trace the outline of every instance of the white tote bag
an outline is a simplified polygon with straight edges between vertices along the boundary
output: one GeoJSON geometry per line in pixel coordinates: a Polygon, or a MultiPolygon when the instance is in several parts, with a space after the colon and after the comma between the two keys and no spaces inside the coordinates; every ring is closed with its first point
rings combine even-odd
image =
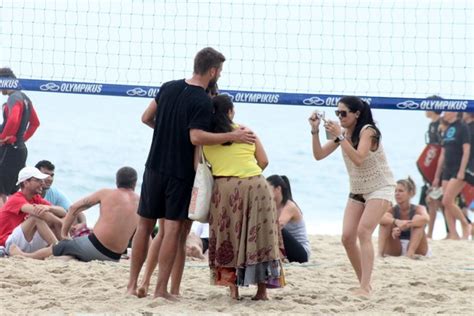
{"type": "Polygon", "coordinates": [[[195,220],[204,223],[208,223],[210,206],[213,187],[214,180],[209,166],[201,150],[201,158],[198,164],[194,181],[192,192],[191,199],[188,211],[188,216],[191,220],[195,220]]]}

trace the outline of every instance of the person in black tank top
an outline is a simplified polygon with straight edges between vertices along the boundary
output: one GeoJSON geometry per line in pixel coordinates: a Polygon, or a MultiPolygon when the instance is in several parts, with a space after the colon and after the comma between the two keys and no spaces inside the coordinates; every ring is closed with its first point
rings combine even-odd
{"type": "Polygon", "coordinates": [[[416,188],[412,178],[397,180],[397,185],[395,193],[395,199],[397,203],[390,211],[385,214],[380,223],[379,234],[379,245],[378,252],[379,256],[398,256],[405,255],[412,258],[416,255],[427,255],[429,250],[427,237],[424,230],[425,225],[429,222],[429,216],[424,206],[418,205],[410,204],[410,200],[416,194],[416,188]]]}

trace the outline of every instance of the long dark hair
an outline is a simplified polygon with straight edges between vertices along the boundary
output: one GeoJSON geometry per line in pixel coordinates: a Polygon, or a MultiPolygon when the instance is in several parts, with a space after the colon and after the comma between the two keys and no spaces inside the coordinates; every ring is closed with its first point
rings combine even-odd
{"type": "Polygon", "coordinates": [[[368,124],[375,130],[376,134],[373,138],[377,148],[381,137],[381,131],[377,128],[373,119],[371,110],[368,103],[358,97],[352,96],[345,96],[340,99],[339,102],[347,106],[350,112],[356,113],[355,112],[359,111],[359,115],[357,119],[356,125],[351,137],[351,141],[354,147],[357,148],[360,140],[360,134],[362,127],[368,124]]]}
{"type": "Polygon", "coordinates": [[[285,205],[289,199],[290,200],[293,201],[290,183],[288,178],[284,175],[271,175],[266,179],[272,186],[276,188],[279,187],[281,188],[282,196],[282,204],[285,205]]]}
{"type": "MultiPolygon", "coordinates": [[[[224,94],[219,94],[212,99],[213,110],[213,114],[211,124],[211,131],[215,133],[225,133],[233,131],[233,122],[229,116],[229,111],[233,109],[234,107],[233,103],[229,96],[224,94]]],[[[233,142],[227,142],[222,145],[231,145],[233,142]]]]}

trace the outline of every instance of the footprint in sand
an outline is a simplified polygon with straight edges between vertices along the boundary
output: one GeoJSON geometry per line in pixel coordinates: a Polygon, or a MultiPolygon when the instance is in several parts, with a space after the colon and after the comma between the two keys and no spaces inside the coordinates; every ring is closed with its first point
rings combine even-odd
{"type": "Polygon", "coordinates": [[[435,294],[424,292],[420,292],[417,296],[424,299],[433,299],[439,302],[443,302],[449,300],[449,298],[447,295],[441,294],[435,294]]]}

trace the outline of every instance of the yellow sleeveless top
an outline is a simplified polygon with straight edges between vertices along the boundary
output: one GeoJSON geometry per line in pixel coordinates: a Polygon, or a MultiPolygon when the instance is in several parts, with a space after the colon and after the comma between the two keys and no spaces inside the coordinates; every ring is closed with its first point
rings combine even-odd
{"type": "Polygon", "coordinates": [[[262,170],[258,165],[255,156],[255,152],[256,148],[254,143],[253,145],[238,143],[232,143],[231,145],[225,146],[220,144],[218,145],[210,145],[203,146],[203,151],[205,157],[211,165],[212,173],[215,176],[232,176],[241,178],[245,178],[255,176],[262,174],[262,170]]]}

